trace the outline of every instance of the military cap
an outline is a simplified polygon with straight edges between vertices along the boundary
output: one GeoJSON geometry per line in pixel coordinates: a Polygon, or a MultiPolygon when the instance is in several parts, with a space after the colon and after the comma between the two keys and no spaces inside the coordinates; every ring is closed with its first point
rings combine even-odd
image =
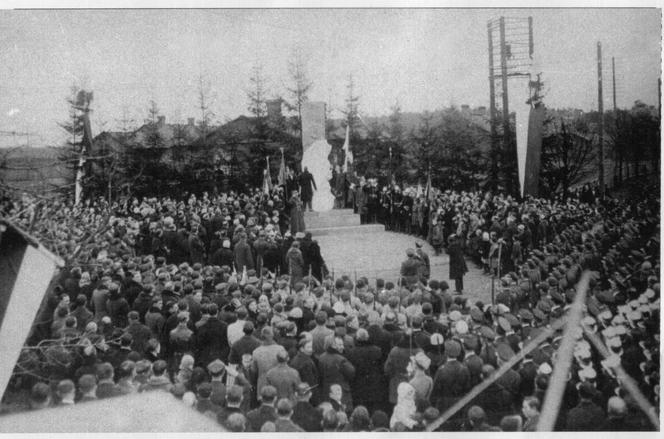
{"type": "Polygon", "coordinates": [[[488,326],[481,326],[479,330],[480,334],[487,339],[491,341],[496,339],[496,334],[494,330],[488,326]]]}
{"type": "Polygon", "coordinates": [[[507,331],[511,330],[512,326],[510,322],[506,317],[502,316],[499,316],[497,320],[499,327],[505,331],[507,331]]]}
{"type": "Polygon", "coordinates": [[[503,361],[509,361],[515,354],[511,347],[506,343],[498,343],[496,347],[496,351],[499,358],[503,361]]]}
{"type": "Polygon", "coordinates": [[[219,359],[215,359],[215,360],[208,364],[207,368],[210,373],[215,375],[220,373],[225,369],[226,365],[219,359]]]}
{"type": "Polygon", "coordinates": [[[524,321],[528,322],[532,321],[534,317],[531,311],[527,309],[523,308],[519,310],[518,314],[520,318],[524,321]]]}

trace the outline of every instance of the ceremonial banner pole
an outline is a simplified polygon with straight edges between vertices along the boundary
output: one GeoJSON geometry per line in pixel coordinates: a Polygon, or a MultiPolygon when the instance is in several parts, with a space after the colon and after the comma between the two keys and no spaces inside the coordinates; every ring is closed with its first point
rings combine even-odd
{"type": "Polygon", "coordinates": [[[573,360],[573,352],[576,341],[575,334],[575,330],[580,327],[581,320],[590,278],[590,271],[585,271],[576,287],[576,294],[570,310],[568,314],[562,342],[556,353],[556,359],[554,363],[554,369],[549,382],[542,407],[542,409],[537,426],[537,431],[552,431],[556,421],[568,379],[568,375],[571,364],[573,360]]]}

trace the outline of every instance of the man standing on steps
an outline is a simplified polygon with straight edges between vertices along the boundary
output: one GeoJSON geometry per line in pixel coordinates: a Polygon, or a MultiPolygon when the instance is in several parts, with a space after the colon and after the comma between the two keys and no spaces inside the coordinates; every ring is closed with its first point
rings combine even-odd
{"type": "Polygon", "coordinates": [[[316,184],[314,180],[313,175],[309,172],[307,167],[305,165],[304,169],[299,178],[300,192],[302,201],[306,210],[313,211],[312,206],[313,190],[317,190],[316,184]]]}

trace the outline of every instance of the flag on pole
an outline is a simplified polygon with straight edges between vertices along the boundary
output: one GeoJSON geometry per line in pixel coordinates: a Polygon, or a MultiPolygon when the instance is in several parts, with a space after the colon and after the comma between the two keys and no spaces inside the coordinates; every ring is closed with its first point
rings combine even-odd
{"type": "Polygon", "coordinates": [[[426,199],[430,202],[432,202],[434,198],[434,195],[431,180],[431,178],[430,167],[427,174],[427,180],[425,192],[426,199]]]}
{"type": "Polygon", "coordinates": [[[279,169],[278,174],[278,185],[282,186],[286,184],[286,169],[284,155],[283,148],[281,148],[281,160],[279,169]]]}
{"type": "Polygon", "coordinates": [[[266,157],[267,166],[264,172],[264,174],[263,189],[264,193],[269,195],[272,190],[272,185],[270,173],[269,157],[266,157]]]}
{"type": "Polygon", "coordinates": [[[343,172],[347,172],[348,170],[348,165],[353,163],[353,155],[350,149],[349,142],[349,125],[347,125],[346,131],[346,135],[343,147],[344,155],[345,155],[345,159],[343,167],[343,172]]]}

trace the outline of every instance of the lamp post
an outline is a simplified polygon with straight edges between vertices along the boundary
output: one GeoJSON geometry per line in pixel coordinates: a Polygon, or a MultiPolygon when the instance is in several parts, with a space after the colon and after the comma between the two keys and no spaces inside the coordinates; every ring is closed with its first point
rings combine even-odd
{"type": "Polygon", "coordinates": [[[389,177],[388,186],[391,186],[392,184],[392,147],[390,144],[389,149],[389,177]]]}

